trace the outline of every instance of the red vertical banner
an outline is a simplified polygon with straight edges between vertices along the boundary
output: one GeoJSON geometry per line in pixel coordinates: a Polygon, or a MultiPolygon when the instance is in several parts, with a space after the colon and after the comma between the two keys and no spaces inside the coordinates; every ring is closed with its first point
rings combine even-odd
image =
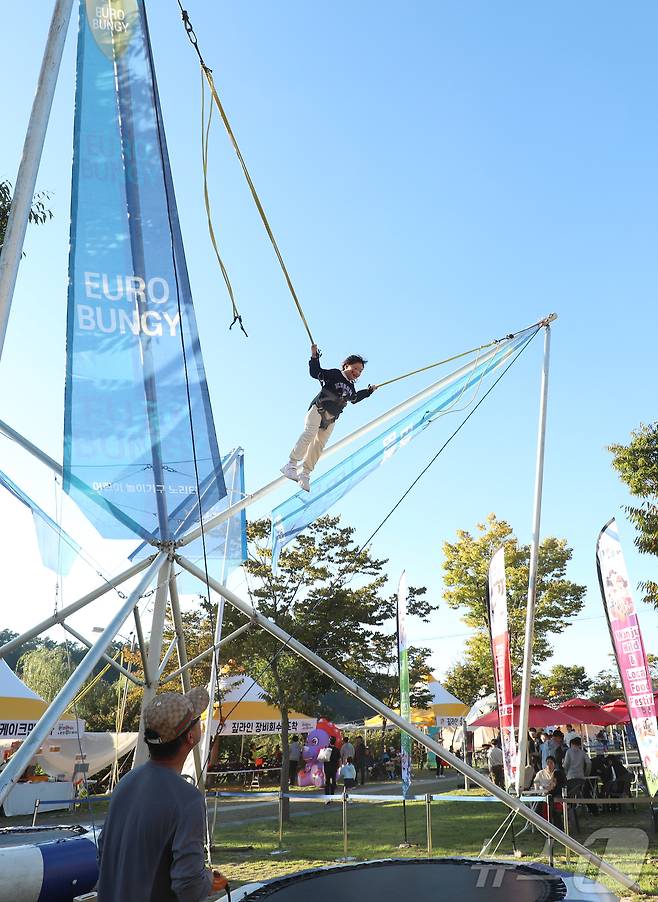
{"type": "Polygon", "coordinates": [[[613,518],[601,530],[597,544],[597,567],[601,592],[615,655],[626,699],[628,711],[635,734],[649,794],[653,797],[658,791],[658,727],[651,678],[639,623],[615,520],[613,518]]]}
{"type": "Polygon", "coordinates": [[[504,762],[505,777],[507,786],[515,785],[517,768],[517,750],[513,719],[513,700],[505,573],[504,549],[502,546],[492,558],[489,569],[488,580],[488,603],[495,686],[498,708],[500,733],[504,762]]]}

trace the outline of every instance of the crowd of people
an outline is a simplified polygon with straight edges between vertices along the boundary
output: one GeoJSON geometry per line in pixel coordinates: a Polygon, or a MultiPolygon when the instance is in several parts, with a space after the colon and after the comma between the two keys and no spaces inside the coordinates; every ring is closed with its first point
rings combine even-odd
{"type": "MultiPolygon", "coordinates": [[[[529,762],[524,775],[524,788],[547,796],[549,804],[548,816],[552,821],[555,811],[555,799],[564,796],[575,798],[617,798],[629,795],[634,776],[616,755],[607,755],[607,747],[592,757],[583,749],[582,740],[571,724],[567,724],[566,733],[559,729],[538,731],[530,727],[527,743],[529,762]]],[[[493,740],[488,753],[489,776],[496,785],[505,788],[504,759],[500,739],[493,740]]],[[[588,807],[591,813],[595,815],[599,813],[596,805],[592,802],[588,807]]]]}

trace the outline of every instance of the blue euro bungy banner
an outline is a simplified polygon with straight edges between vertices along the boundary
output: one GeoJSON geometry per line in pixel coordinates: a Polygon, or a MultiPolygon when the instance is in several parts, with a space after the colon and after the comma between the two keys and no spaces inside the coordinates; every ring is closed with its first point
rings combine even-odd
{"type": "Polygon", "coordinates": [[[68,308],[64,454],[64,487],[101,533],[108,538],[170,539],[181,521],[198,505],[197,484],[203,510],[208,510],[226,494],[189,283],[154,72],[143,0],[81,0],[78,44],[68,308]]]}
{"type": "Polygon", "coordinates": [[[64,576],[68,574],[81,549],[79,544],[74,541],[55,521],[4,473],[0,470],[0,484],[18,500],[30,509],[33,518],[41,560],[45,567],[64,576]]]}
{"type": "Polygon", "coordinates": [[[324,474],[312,480],[311,492],[300,491],[278,506],[272,513],[272,567],[275,572],[282,548],[319,517],[326,513],[333,505],[369,474],[390,459],[398,450],[406,445],[437,418],[463,401],[467,404],[466,392],[523,347],[536,333],[538,327],[533,327],[510,339],[501,341],[497,352],[460,376],[455,375],[455,380],[437,389],[437,393],[426,399],[417,407],[393,424],[387,424],[382,432],[324,474]]]}

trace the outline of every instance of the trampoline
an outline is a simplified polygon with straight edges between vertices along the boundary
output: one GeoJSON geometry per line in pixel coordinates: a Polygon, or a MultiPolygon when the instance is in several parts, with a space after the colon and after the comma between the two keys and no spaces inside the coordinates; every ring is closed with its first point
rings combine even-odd
{"type": "Polygon", "coordinates": [[[486,902],[568,902],[592,900],[599,902],[618,902],[618,898],[598,883],[541,865],[475,859],[451,858],[447,859],[395,859],[363,862],[351,865],[341,865],[304,871],[265,883],[242,887],[239,895],[232,895],[243,902],[333,902],[339,900],[357,899],[361,902],[379,902],[396,899],[412,899],[416,902],[472,902],[477,899],[486,902]]]}

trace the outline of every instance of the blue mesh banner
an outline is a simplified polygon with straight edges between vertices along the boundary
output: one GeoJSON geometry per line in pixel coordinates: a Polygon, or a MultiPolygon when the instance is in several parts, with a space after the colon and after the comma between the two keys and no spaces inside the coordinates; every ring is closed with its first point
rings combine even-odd
{"type": "Polygon", "coordinates": [[[0,484],[12,495],[31,510],[35,527],[40,555],[44,566],[64,576],[68,574],[81,549],[77,543],[15,483],[5,473],[0,470],[0,484]]]}
{"type": "Polygon", "coordinates": [[[462,375],[455,374],[454,380],[443,386],[409,413],[405,413],[397,422],[385,426],[382,432],[324,474],[312,480],[311,492],[300,491],[277,507],[272,513],[272,566],[275,570],[281,549],[315,520],[324,514],[340,499],[370,473],[390,459],[398,450],[406,445],[438,417],[450,410],[460,409],[471,400],[467,395],[468,390],[478,385],[485,376],[509,358],[535,335],[536,327],[520,333],[513,339],[502,341],[496,352],[462,375]]]}
{"type": "Polygon", "coordinates": [[[212,508],[226,493],[193,307],[154,72],[143,0],[81,0],[78,46],[67,335],[64,459],[65,487],[104,537],[113,538],[170,539],[189,512],[198,507],[197,483],[204,511],[212,508]]]}
{"type": "MultiPolygon", "coordinates": [[[[246,511],[242,510],[205,533],[205,549],[207,558],[212,562],[209,568],[209,574],[225,584],[232,571],[246,560],[247,554],[246,521],[246,511]]],[[[223,471],[227,494],[203,515],[204,523],[242,499],[245,494],[244,467],[244,450],[238,447],[223,458],[223,471]]],[[[179,591],[189,594],[198,594],[203,591],[201,583],[183,570],[177,576],[179,591]]],[[[173,538],[178,538],[200,525],[198,506],[178,523],[173,538]]],[[[184,547],[184,555],[194,562],[202,561],[204,552],[202,539],[199,537],[184,547]]],[[[140,559],[151,553],[153,549],[149,544],[144,543],[129,556],[131,560],[140,559]]]]}

